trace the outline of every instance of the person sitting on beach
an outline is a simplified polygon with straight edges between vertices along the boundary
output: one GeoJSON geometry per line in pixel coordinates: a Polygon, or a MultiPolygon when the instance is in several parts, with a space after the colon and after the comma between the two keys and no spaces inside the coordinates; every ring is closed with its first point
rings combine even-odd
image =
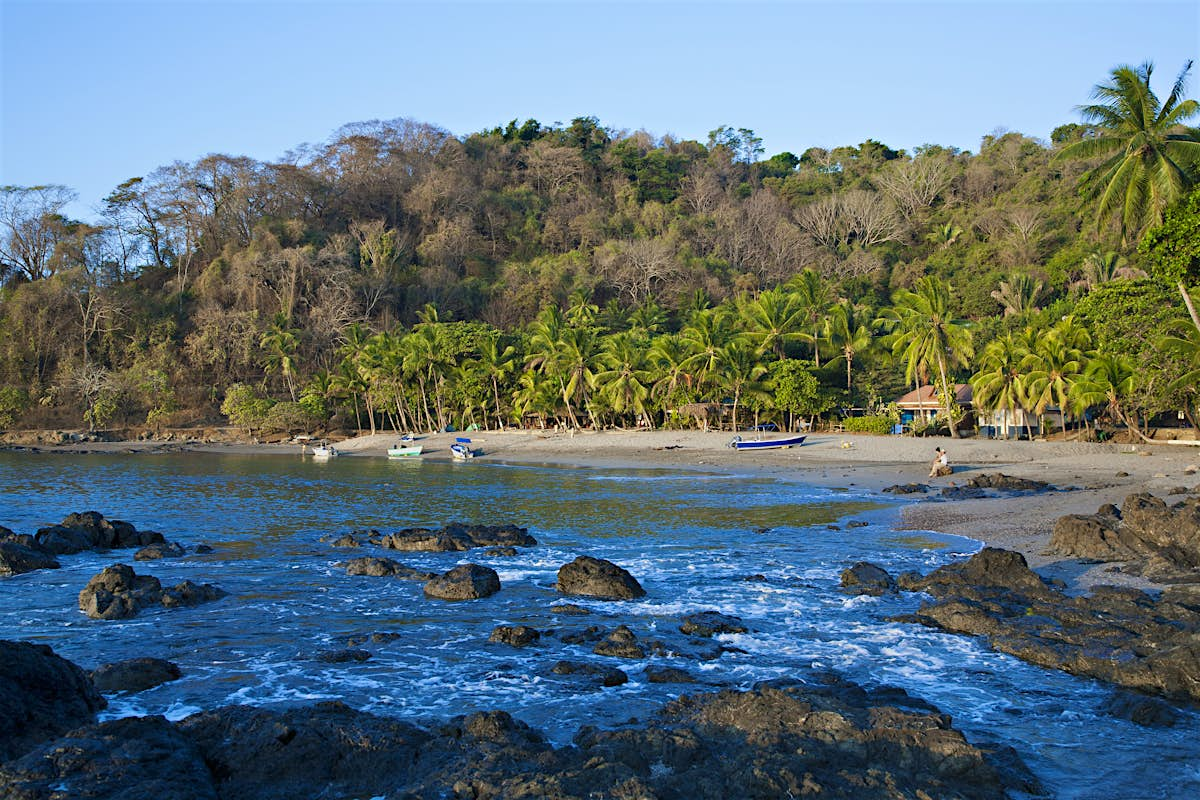
{"type": "Polygon", "coordinates": [[[946,476],[952,474],[952,471],[948,464],[948,453],[942,448],[938,446],[935,450],[935,457],[931,465],[930,478],[946,476]]]}

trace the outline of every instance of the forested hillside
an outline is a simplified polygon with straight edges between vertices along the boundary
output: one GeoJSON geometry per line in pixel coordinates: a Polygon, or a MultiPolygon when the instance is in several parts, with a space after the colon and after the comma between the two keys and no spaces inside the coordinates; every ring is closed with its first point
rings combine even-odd
{"type": "Polygon", "coordinates": [[[102,224],[84,224],[60,215],[73,196],[67,187],[5,187],[0,198],[0,427],[187,425],[229,418],[246,427],[290,431],[382,426],[412,429],[478,424],[663,425],[684,402],[730,403],[741,422],[864,407],[884,418],[888,401],[917,384],[972,380],[982,405],[1060,413],[1067,426],[1106,411],[1111,421],[1144,427],[1155,413],[1195,410],[1200,334],[1191,323],[1179,287],[1197,284],[1197,132],[1183,126],[1197,108],[1177,90],[1160,102],[1144,67],[1116,69],[1078,123],[1065,120],[1047,143],[1012,131],[983,135],[978,154],[929,144],[909,153],[876,141],[767,157],[753,130],[720,126],[703,143],[609,129],[592,117],[555,127],[529,119],[462,137],[409,119],[355,123],[271,163],[221,154],[168,165],[120,184],[105,200],[102,224]],[[1141,130],[1123,130],[1131,97],[1142,103],[1141,130]]]}

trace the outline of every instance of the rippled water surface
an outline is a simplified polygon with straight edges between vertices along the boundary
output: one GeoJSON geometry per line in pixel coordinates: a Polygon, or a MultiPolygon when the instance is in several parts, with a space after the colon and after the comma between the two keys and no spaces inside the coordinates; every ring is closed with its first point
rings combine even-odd
{"type": "Polygon", "coordinates": [[[973,741],[1012,745],[1059,798],[1158,798],[1200,796],[1200,717],[1190,712],[1175,729],[1150,730],[1105,715],[1100,709],[1112,692],[1101,684],[1027,665],[966,639],[887,620],[916,608],[919,597],[849,598],[838,590],[839,572],[857,560],[870,560],[895,572],[930,569],[978,549],[976,543],[956,537],[894,532],[895,502],[853,489],[829,490],[794,481],[662,471],[627,471],[346,457],[326,463],[282,456],[166,455],[77,456],[0,454],[0,524],[27,534],[74,511],[96,510],[187,545],[210,544],[216,552],[157,562],[132,562],[132,551],[62,557],[63,569],[0,579],[0,637],[45,642],[86,668],[145,654],[179,663],[184,678],[139,694],[110,697],[109,716],[161,713],[173,718],[231,702],[263,705],[337,699],[376,713],[422,719],[503,707],[562,743],[582,724],[614,725],[649,714],[669,698],[712,685],[748,688],[757,681],[833,670],[867,685],[894,684],[941,707],[973,741]],[[77,608],[77,594],[92,574],[120,559],[170,585],[186,579],[217,584],[231,596],[193,609],[147,612],[129,621],[90,621],[77,608]],[[540,544],[507,558],[473,553],[400,553],[375,549],[335,550],[320,537],[368,527],[388,533],[406,526],[437,526],[454,521],[527,525],[540,544]],[[441,572],[467,560],[496,568],[504,589],[492,598],[455,604],[425,599],[419,582],[346,575],[337,562],[360,555],[387,555],[422,570],[441,572]],[[609,559],[627,568],[647,588],[647,598],[627,604],[572,599],[595,612],[585,618],[554,613],[556,569],[582,553],[609,559]],[[522,650],[486,641],[496,624],[524,624],[561,633],[626,623],[642,640],[660,640],[666,651],[642,661],[605,658],[553,636],[522,650]],[[698,643],[678,633],[679,616],[708,608],[740,616],[751,632],[698,643]],[[601,690],[548,669],[561,658],[619,667],[630,675],[627,685],[601,690]],[[360,645],[373,655],[367,662],[331,665],[315,660],[319,653],[376,631],[399,634],[392,642],[360,645]],[[701,685],[651,684],[644,676],[646,666],[674,666],[692,673],[701,685]]]}

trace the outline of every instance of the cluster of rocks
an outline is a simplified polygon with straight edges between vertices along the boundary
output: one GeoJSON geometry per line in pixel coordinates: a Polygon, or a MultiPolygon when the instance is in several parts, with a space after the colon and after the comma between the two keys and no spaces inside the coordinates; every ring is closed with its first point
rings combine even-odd
{"type": "Polygon", "coordinates": [[[1042,789],[1014,753],[973,747],[938,711],[895,690],[872,692],[832,677],[803,684],[758,686],[755,690],[696,694],[667,704],[652,720],[611,730],[582,727],[569,746],[554,747],[541,734],[502,711],[474,713],[424,727],[355,710],[337,701],[281,710],[231,706],[198,713],[174,724],[160,716],[94,722],[103,701],[80,669],[38,645],[0,642],[0,707],[20,712],[0,716],[0,795],[16,799],[60,797],[159,797],[166,793],[178,800],[262,800],[310,796],[317,786],[324,797],[556,797],[697,798],[815,796],[870,798],[914,797],[1003,798],[1013,793],[1038,794],[1042,789]]]}
{"type": "Polygon", "coordinates": [[[157,578],[147,575],[137,575],[129,565],[115,564],[92,577],[79,595],[79,608],[91,618],[111,620],[131,618],[143,609],[152,606],[171,608],[193,606],[226,596],[226,592],[209,584],[196,584],[190,580],[165,589],[157,578]]]}
{"type": "Polygon", "coordinates": [[[1110,504],[1102,506],[1093,515],[1068,515],[1057,519],[1049,545],[1054,552],[1066,556],[1106,562],[1131,562],[1124,567],[1125,571],[1165,583],[1184,582],[1200,582],[1200,496],[1190,495],[1172,505],[1148,493],[1128,495],[1120,508],[1110,504]]]}
{"type": "Polygon", "coordinates": [[[1070,596],[1031,570],[1021,553],[986,547],[969,559],[942,567],[925,576],[907,572],[894,579],[878,566],[860,563],[843,573],[843,585],[853,592],[875,594],[904,590],[926,592],[934,599],[921,605],[915,614],[901,618],[951,632],[986,637],[993,648],[1040,666],[1104,680],[1127,688],[1176,700],[1200,702],[1200,595],[1169,589],[1156,599],[1134,588],[1097,587],[1088,596],[1070,596]]]}
{"type": "MultiPolygon", "coordinates": [[[[162,534],[155,531],[139,531],[132,524],[119,520],[109,520],[97,511],[70,514],[59,524],[40,528],[34,535],[16,533],[0,526],[0,576],[20,574],[40,569],[55,569],[61,567],[56,557],[88,551],[104,551],[116,549],[140,548],[134,557],[137,561],[184,555],[185,550],[181,545],[166,541],[162,534]]],[[[210,552],[211,548],[201,545],[196,548],[196,552],[210,552]]]]}
{"type": "MultiPolygon", "coordinates": [[[[943,487],[938,494],[941,499],[956,500],[992,497],[1002,494],[1007,495],[1053,491],[1057,487],[1045,482],[1006,475],[1001,472],[973,476],[962,484],[943,487]]],[[[911,483],[886,487],[882,492],[902,495],[915,494],[928,494],[932,489],[931,485],[920,483],[911,483]]]]}
{"type": "Polygon", "coordinates": [[[527,529],[510,524],[504,525],[482,525],[454,523],[440,529],[418,528],[409,528],[381,537],[380,544],[385,548],[404,551],[447,552],[460,552],[480,547],[528,547],[537,545],[536,539],[528,534],[527,529]]]}

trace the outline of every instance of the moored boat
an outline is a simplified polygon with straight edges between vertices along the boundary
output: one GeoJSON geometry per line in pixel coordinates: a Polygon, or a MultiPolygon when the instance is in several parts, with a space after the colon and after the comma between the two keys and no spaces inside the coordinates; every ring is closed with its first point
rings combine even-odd
{"type": "Polygon", "coordinates": [[[783,448],[802,445],[807,435],[796,435],[772,440],[756,440],[746,441],[742,440],[740,436],[735,437],[728,445],[731,447],[738,450],[751,450],[762,449],[783,448]]]}
{"type": "Polygon", "coordinates": [[[314,460],[326,460],[339,455],[337,449],[331,445],[324,443],[313,448],[312,452],[314,460]]]}
{"type": "Polygon", "coordinates": [[[462,442],[456,442],[450,446],[452,457],[457,460],[467,460],[475,457],[477,453],[466,444],[462,442]]]}

